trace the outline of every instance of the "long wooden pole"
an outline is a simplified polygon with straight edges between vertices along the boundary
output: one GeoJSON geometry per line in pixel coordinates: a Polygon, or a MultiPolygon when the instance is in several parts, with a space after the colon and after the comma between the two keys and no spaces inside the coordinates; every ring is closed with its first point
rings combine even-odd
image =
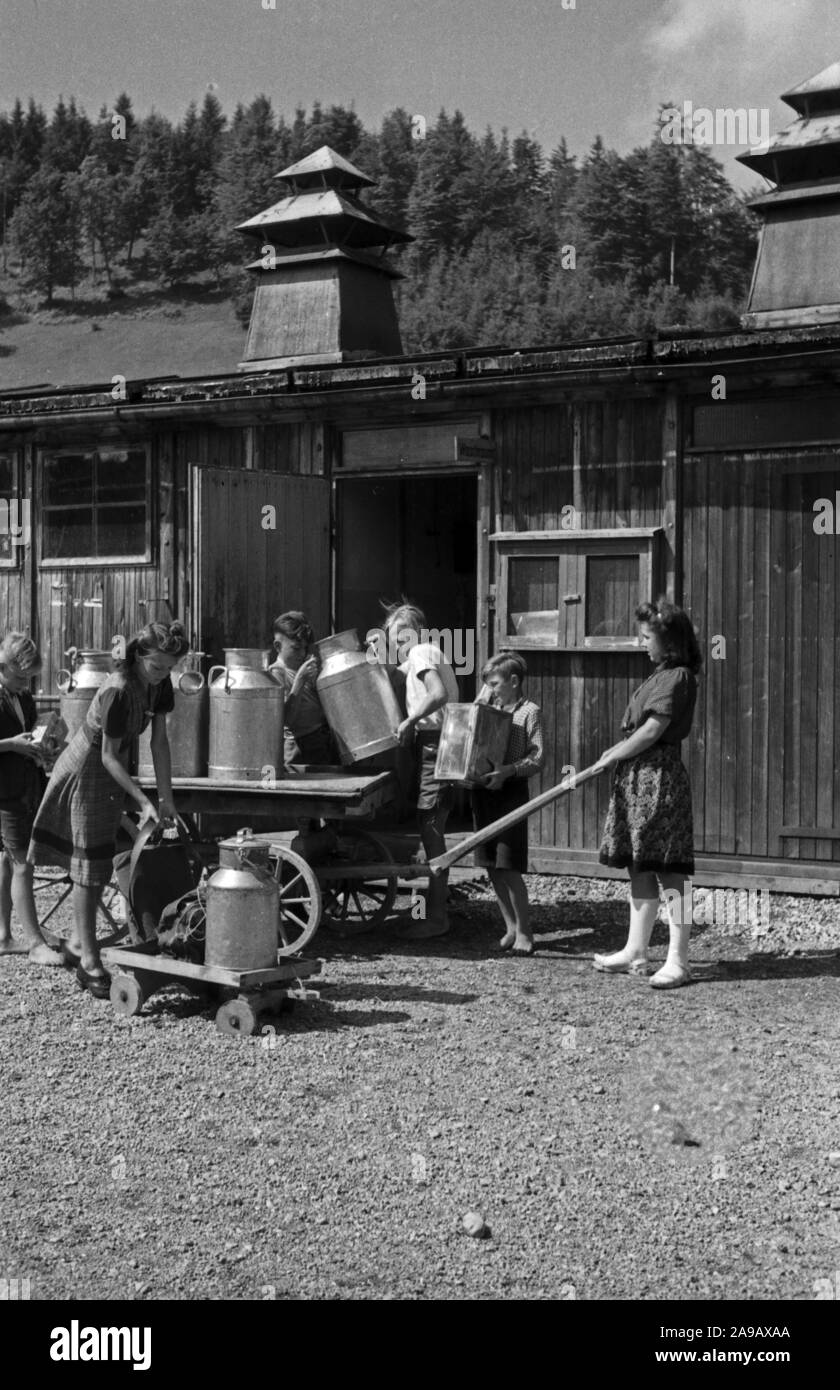
{"type": "Polygon", "coordinates": [[[452,849],[428,862],[428,870],[434,877],[444,873],[455,863],[475,848],[575,788],[606,770],[604,766],[593,765],[534,798],[461,841],[452,849]]]}

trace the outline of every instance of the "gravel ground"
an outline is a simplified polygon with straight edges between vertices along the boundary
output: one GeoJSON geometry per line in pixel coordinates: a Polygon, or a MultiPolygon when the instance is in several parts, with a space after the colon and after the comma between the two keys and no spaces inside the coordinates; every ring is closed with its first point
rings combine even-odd
{"type": "MultiPolygon", "coordinates": [[[[1,1170],[6,1199],[0,1212],[0,1277],[30,1278],[32,1298],[139,1299],[816,1299],[840,1276],[840,1107],[838,1077],[840,902],[774,895],[769,925],[695,927],[695,984],[673,993],[656,993],[641,979],[597,975],[590,954],[622,944],[626,921],[626,884],[600,880],[531,876],[538,955],[527,961],[491,954],[499,933],[496,908],[484,885],[462,873],[455,893],[459,916],[448,939],[399,944],[387,930],[345,943],[321,931],[312,944],[325,961],[323,996],[276,1020],[276,1030],[244,1041],[222,1036],[200,1003],[177,991],[153,997],[138,1018],[125,1019],[80,992],[67,972],[32,968],[20,957],[0,961],[0,1067],[6,1114],[1,1170]],[[469,1211],[485,1219],[485,1238],[470,1237],[462,1222],[469,1211]]],[[[658,927],[652,956],[664,957],[665,932],[658,927]]]]}

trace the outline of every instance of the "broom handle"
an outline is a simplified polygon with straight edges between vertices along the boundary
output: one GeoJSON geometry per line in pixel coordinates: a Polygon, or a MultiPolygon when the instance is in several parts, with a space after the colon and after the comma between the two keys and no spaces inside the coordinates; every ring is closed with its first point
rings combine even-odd
{"type": "Polygon", "coordinates": [[[571,790],[606,770],[606,766],[596,764],[565,780],[464,839],[452,849],[430,861],[427,867],[434,877],[443,873],[472,850],[571,790]]]}

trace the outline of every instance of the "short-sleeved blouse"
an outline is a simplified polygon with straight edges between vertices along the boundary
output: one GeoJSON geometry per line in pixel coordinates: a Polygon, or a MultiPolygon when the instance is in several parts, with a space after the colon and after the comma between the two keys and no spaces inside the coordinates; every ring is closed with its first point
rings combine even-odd
{"type": "Polygon", "coordinates": [[[153,715],[170,713],[174,707],[174,695],[171,679],[167,677],[157,685],[143,686],[142,682],[122,673],[114,673],[99,689],[93,699],[86,716],[86,731],[91,743],[101,744],[103,734],[120,740],[120,750],[126,750],[146,727],[153,715]]]}
{"type": "Polygon", "coordinates": [[[634,692],[627,707],[622,724],[622,731],[627,735],[640,728],[651,715],[667,715],[670,721],[661,734],[659,742],[678,745],[687,737],[691,727],[697,696],[697,680],[694,674],[685,666],[669,667],[660,664],[646,682],[634,692]]]}

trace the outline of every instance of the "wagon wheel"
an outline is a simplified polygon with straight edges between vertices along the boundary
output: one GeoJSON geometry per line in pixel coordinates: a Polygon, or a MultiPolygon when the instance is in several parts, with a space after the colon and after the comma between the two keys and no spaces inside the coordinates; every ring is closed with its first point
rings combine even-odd
{"type": "Polygon", "coordinates": [[[138,1014],[142,1008],[145,1001],[145,995],[140,981],[133,975],[121,972],[112,977],[110,989],[110,999],[114,1010],[117,1014],[128,1017],[138,1014]]]}
{"type": "MultiPolygon", "coordinates": [[[[359,879],[331,880],[322,885],[324,924],[339,935],[346,936],[358,935],[373,930],[391,914],[397,893],[397,871],[384,881],[376,880],[369,882],[359,879]]],[[[343,827],[336,830],[337,851],[329,862],[331,868],[343,861],[354,865],[368,863],[394,863],[393,857],[383,841],[369,832],[343,827]]]]}
{"type": "Polygon", "coordinates": [[[272,843],[269,853],[274,862],[273,871],[280,890],[278,942],[278,956],[296,955],[313,937],[321,920],[322,910],[322,894],[314,871],[304,858],[281,843],[272,843]]]}
{"type": "Polygon", "coordinates": [[[246,999],[236,998],[225,1002],[218,1010],[215,1017],[216,1026],[222,1033],[230,1035],[249,1036],[255,1032],[257,1027],[257,1016],[246,999]]]}

